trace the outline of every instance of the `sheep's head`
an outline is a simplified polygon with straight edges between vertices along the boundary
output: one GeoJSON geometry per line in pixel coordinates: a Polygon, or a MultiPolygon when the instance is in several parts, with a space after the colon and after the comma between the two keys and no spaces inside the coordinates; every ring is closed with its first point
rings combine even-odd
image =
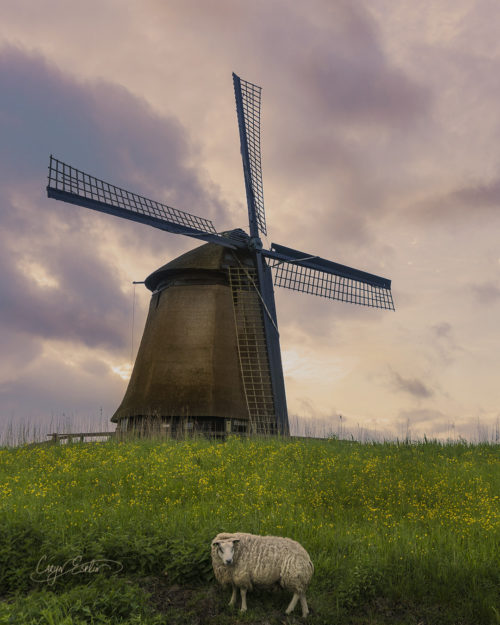
{"type": "Polygon", "coordinates": [[[217,554],[221,560],[224,565],[229,566],[233,564],[234,558],[234,550],[235,544],[239,543],[239,539],[223,539],[225,540],[213,541],[212,546],[217,550],[217,554]]]}

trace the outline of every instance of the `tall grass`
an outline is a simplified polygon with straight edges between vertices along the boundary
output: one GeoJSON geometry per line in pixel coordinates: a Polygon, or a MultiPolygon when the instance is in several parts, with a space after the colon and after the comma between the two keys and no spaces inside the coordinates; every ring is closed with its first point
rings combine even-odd
{"type": "MultiPolygon", "coordinates": [[[[327,438],[334,437],[340,440],[354,440],[365,443],[393,441],[416,442],[423,442],[427,440],[425,432],[412,424],[410,419],[395,425],[393,430],[368,428],[353,420],[339,415],[324,417],[300,417],[296,415],[289,415],[290,435],[312,438],[327,438]]],[[[33,418],[0,419],[0,446],[17,446],[35,442],[44,442],[51,433],[69,433],[113,431],[115,427],[101,409],[99,413],[85,416],[71,413],[46,415],[33,418]]],[[[439,436],[429,435],[430,439],[451,443],[460,443],[464,441],[479,443],[491,443],[500,444],[500,416],[495,421],[468,423],[459,428],[450,422],[446,428],[441,428],[439,436]]]]}
{"type": "Polygon", "coordinates": [[[72,414],[49,415],[39,419],[20,419],[0,420],[0,447],[14,447],[33,443],[46,442],[51,433],[94,432],[113,431],[116,425],[110,423],[109,418],[105,417],[101,411],[99,415],[84,417],[72,414]]]}
{"type": "MultiPolygon", "coordinates": [[[[213,587],[209,551],[210,539],[220,531],[242,531],[289,536],[301,542],[311,554],[316,570],[310,589],[311,623],[428,623],[473,625],[498,623],[500,600],[500,454],[499,446],[459,444],[362,444],[337,440],[235,439],[217,443],[203,440],[156,441],[7,448],[0,450],[0,593],[7,598],[0,610],[0,623],[8,622],[6,614],[22,615],[29,608],[43,624],[40,605],[61,611],[67,624],[78,623],[79,616],[60,606],[73,604],[67,597],[86,597],[96,623],[101,612],[108,623],[162,622],[160,614],[138,600],[137,592],[131,590],[130,620],[115,621],[110,606],[98,608],[88,597],[88,586],[97,590],[114,580],[120,588],[124,580],[136,585],[145,579],[164,579],[168,585],[198,585],[202,594],[213,587]],[[80,555],[85,560],[105,558],[120,562],[124,569],[109,579],[105,573],[61,576],[51,587],[33,582],[30,576],[42,556],[55,565],[80,555]]],[[[262,622],[264,606],[285,607],[287,598],[266,596],[249,599],[250,613],[242,622],[262,622]]],[[[237,621],[223,602],[216,602],[212,623],[237,621]]],[[[273,622],[283,622],[283,615],[278,611],[273,622]]],[[[190,623],[179,616],[169,622],[190,623]]]]}

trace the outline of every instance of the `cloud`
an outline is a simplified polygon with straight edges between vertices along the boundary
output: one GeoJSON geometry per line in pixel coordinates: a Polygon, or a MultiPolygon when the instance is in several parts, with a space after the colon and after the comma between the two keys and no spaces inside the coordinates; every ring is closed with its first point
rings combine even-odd
{"type": "Polygon", "coordinates": [[[442,322],[432,326],[433,331],[438,338],[450,338],[452,331],[452,327],[450,323],[446,322],[442,322]]]}
{"type": "Polygon", "coordinates": [[[428,341],[437,355],[439,356],[441,362],[445,365],[449,365],[455,361],[458,354],[463,353],[465,349],[456,341],[454,328],[451,323],[444,321],[431,326],[428,341]]]}
{"type": "Polygon", "coordinates": [[[429,94],[426,88],[417,84],[392,64],[383,49],[376,24],[365,10],[352,2],[341,1],[335,4],[324,24],[318,24],[310,31],[306,50],[297,46],[297,62],[306,88],[304,92],[310,98],[321,105],[325,115],[342,123],[350,122],[388,125],[392,127],[398,123],[407,123],[428,111],[429,94]]]}
{"type": "MultiPolygon", "coordinates": [[[[276,2],[232,3],[229,11],[225,0],[214,0],[207,9],[190,0],[168,4],[149,0],[157,18],[156,28],[174,28],[184,33],[179,52],[188,64],[191,80],[206,81],[206,65],[199,63],[200,51],[209,46],[211,63],[228,71],[232,70],[263,87],[263,151],[264,185],[271,221],[279,227],[286,220],[292,246],[306,245],[313,253],[318,240],[334,241],[338,251],[368,248],[376,242],[371,224],[380,212],[388,210],[385,185],[377,177],[387,153],[386,144],[400,142],[406,145],[419,135],[418,125],[431,114],[432,94],[428,88],[403,71],[385,51],[379,27],[363,6],[347,1],[327,2],[316,0],[306,4],[281,0],[276,2]],[[271,182],[280,191],[271,207],[271,182]],[[196,45],[192,45],[192,33],[196,33],[196,45]]],[[[230,96],[225,89],[220,99],[225,108],[230,96]]],[[[273,227],[273,240],[280,241],[283,235],[273,227]]],[[[228,117],[228,133],[234,134],[228,117]]],[[[226,84],[215,74],[221,85],[226,84]]]]}
{"type": "Polygon", "coordinates": [[[449,203],[465,208],[498,208],[500,205],[500,178],[487,183],[483,183],[461,188],[451,193],[449,197],[449,203]]]}
{"type": "MultiPolygon", "coordinates": [[[[312,396],[317,414],[331,414],[334,410],[387,424],[414,404],[429,409],[428,420],[445,423],[445,413],[472,419],[480,402],[488,414],[498,406],[498,387],[493,375],[496,352],[493,305],[498,303],[496,220],[498,200],[498,82],[490,78],[498,74],[498,17],[481,2],[472,11],[469,0],[460,0],[458,9],[421,7],[407,0],[399,4],[320,0],[264,2],[178,0],[131,3],[127,11],[118,10],[118,0],[90,1],[82,9],[42,11],[32,0],[22,0],[4,11],[0,36],[37,53],[10,46],[0,50],[0,264],[0,343],[6,346],[0,371],[4,402],[14,410],[89,410],[95,389],[112,404],[125,384],[116,372],[125,372],[130,353],[131,280],[139,280],[196,242],[45,198],[48,153],[115,184],[211,219],[219,229],[245,225],[245,200],[230,71],[263,86],[262,132],[266,211],[273,241],[393,279],[398,311],[393,315],[277,289],[278,313],[283,349],[306,353],[309,364],[336,356],[350,372],[334,387],[322,388],[290,381],[289,408],[307,413],[312,396]],[[388,378],[387,361],[398,373],[388,378]]],[[[137,286],[136,319],[138,329],[149,299],[146,289],[137,286]]]]}
{"type": "Polygon", "coordinates": [[[85,361],[80,368],[78,361],[68,362],[65,358],[61,359],[60,354],[52,350],[47,350],[14,378],[0,383],[0,422],[15,422],[28,415],[33,426],[46,428],[52,419],[56,422],[53,427],[62,431],[66,425],[63,421],[65,416],[75,418],[78,422],[74,424],[74,431],[85,431],[86,423],[96,420],[103,409],[103,418],[109,418],[118,405],[124,390],[123,381],[110,370],[102,361],[99,356],[93,358],[93,362],[85,361]]]}
{"type": "Polygon", "coordinates": [[[396,372],[392,372],[392,384],[396,391],[407,393],[414,397],[421,399],[429,398],[433,396],[434,392],[427,384],[416,378],[405,378],[396,372]]]}
{"type": "Polygon", "coordinates": [[[496,304],[500,299],[500,287],[498,281],[490,281],[488,282],[484,282],[480,284],[475,285],[471,285],[471,289],[476,299],[481,305],[490,306],[496,304]]]}
{"type": "Polygon", "coordinates": [[[415,204],[412,212],[418,219],[428,221],[444,221],[476,217],[480,214],[487,214],[496,212],[500,206],[500,178],[486,182],[479,182],[465,186],[461,186],[444,193],[435,194],[415,204]]]}
{"type": "Polygon", "coordinates": [[[118,279],[112,268],[83,247],[76,254],[63,242],[43,258],[44,266],[53,267],[58,286],[41,286],[23,267],[21,263],[15,263],[9,246],[5,245],[0,255],[3,271],[0,281],[2,292],[0,307],[1,328],[5,332],[18,332],[45,339],[61,338],[90,346],[102,345],[112,349],[124,347],[128,337],[123,333],[127,325],[128,302],[118,287],[118,279]]]}
{"type": "Polygon", "coordinates": [[[45,198],[44,177],[50,151],[91,172],[110,177],[113,182],[191,210],[196,208],[213,217],[224,208],[211,191],[206,192],[197,174],[188,164],[194,149],[188,136],[176,120],[157,116],[149,106],[122,87],[103,82],[80,84],[49,65],[42,58],[8,46],[0,55],[0,84],[4,96],[0,104],[0,130],[4,140],[0,149],[0,218],[2,227],[0,241],[2,299],[0,309],[3,329],[51,338],[63,338],[88,345],[106,345],[111,348],[123,348],[128,339],[127,318],[129,303],[122,293],[119,270],[105,250],[109,238],[103,241],[104,232],[92,231],[93,224],[99,223],[126,240],[136,235],[135,249],[154,248],[156,233],[137,224],[133,230],[122,220],[105,217],[45,198]],[[43,285],[38,277],[42,274],[48,277],[43,285]]]}
{"type": "MultiPolygon", "coordinates": [[[[267,80],[265,95],[275,109],[267,126],[274,133],[271,140],[267,134],[265,157],[274,175],[287,180],[288,194],[298,194],[297,203],[303,202],[304,207],[314,206],[314,215],[324,234],[330,233],[338,248],[366,248],[376,244],[372,223],[377,216],[388,210],[387,191],[381,164],[390,153],[385,149],[397,141],[401,146],[409,146],[419,136],[418,129],[431,113],[432,91],[403,72],[385,52],[377,25],[360,5],[343,1],[333,3],[313,2],[314,7],[288,4],[283,8],[288,17],[285,21],[276,13],[267,20],[265,46],[272,47],[268,52],[275,60],[272,67],[264,69],[267,80]],[[290,185],[292,177],[301,184],[290,185]]],[[[303,219],[297,219],[297,235],[308,236],[310,213],[306,210],[303,219]]],[[[401,169],[400,155],[393,167],[401,169]]]]}
{"type": "Polygon", "coordinates": [[[224,209],[219,199],[207,191],[197,172],[189,164],[197,151],[189,136],[176,119],[157,115],[145,100],[133,95],[122,86],[103,81],[80,83],[50,65],[41,57],[13,47],[3,47],[0,57],[0,84],[6,97],[2,98],[0,120],[4,142],[4,154],[10,175],[25,183],[27,171],[38,178],[46,171],[48,152],[64,159],[76,157],[75,166],[100,177],[111,177],[108,181],[190,212],[202,211],[205,217],[214,218],[224,209]]]}
{"type": "Polygon", "coordinates": [[[151,271],[165,262],[165,256],[190,242],[153,229],[45,198],[48,155],[52,153],[76,166],[116,184],[167,203],[215,219],[224,214],[225,207],[203,173],[194,169],[197,147],[176,119],[157,115],[147,103],[120,86],[103,81],[79,83],[38,56],[11,46],[0,50],[0,137],[0,294],[0,338],[5,366],[0,367],[0,412],[3,416],[56,412],[61,405],[78,413],[80,406],[89,405],[89,393],[109,410],[112,396],[117,401],[125,382],[111,370],[129,359],[131,301],[125,293],[123,263],[131,266],[145,258],[152,258],[151,271]],[[64,346],[74,355],[75,364],[68,364],[61,355],[48,358],[45,352],[49,344],[64,346]],[[106,359],[78,358],[86,349],[107,351],[106,359]]]}

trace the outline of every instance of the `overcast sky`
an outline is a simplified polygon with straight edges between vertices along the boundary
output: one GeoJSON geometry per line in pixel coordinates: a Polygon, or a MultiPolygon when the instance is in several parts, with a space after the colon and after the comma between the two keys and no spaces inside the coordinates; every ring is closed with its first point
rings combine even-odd
{"type": "Polygon", "coordinates": [[[445,437],[493,434],[500,418],[500,113],[500,14],[497,0],[280,0],[88,0],[84,3],[52,0],[21,0],[3,4],[0,30],[0,418],[4,424],[45,424],[69,419],[89,425],[107,423],[123,396],[146,316],[150,293],[142,286],[132,284],[194,245],[192,240],[45,198],[49,154],[103,179],[175,207],[213,220],[218,230],[248,226],[231,72],[263,87],[262,122],[263,178],[269,237],[265,244],[276,242],[392,279],[396,312],[373,310],[278,289],[276,294],[289,412],[296,420],[321,419],[336,432],[341,414],[344,429],[445,437]]]}

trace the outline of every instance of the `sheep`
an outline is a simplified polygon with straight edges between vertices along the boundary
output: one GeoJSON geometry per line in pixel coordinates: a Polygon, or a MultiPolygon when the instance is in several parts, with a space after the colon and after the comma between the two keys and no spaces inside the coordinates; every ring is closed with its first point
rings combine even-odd
{"type": "Polygon", "coordinates": [[[309,612],[305,593],[314,571],[314,566],[306,550],[297,542],[288,538],[273,536],[262,536],[245,533],[220,533],[213,540],[211,544],[212,565],[216,579],[222,585],[232,584],[232,594],[229,606],[235,605],[238,587],[241,594],[241,611],[247,611],[246,596],[247,590],[252,590],[254,585],[262,587],[270,587],[278,583],[281,587],[294,593],[285,613],[290,614],[294,609],[299,599],[302,607],[302,616],[306,617],[309,612]]]}

